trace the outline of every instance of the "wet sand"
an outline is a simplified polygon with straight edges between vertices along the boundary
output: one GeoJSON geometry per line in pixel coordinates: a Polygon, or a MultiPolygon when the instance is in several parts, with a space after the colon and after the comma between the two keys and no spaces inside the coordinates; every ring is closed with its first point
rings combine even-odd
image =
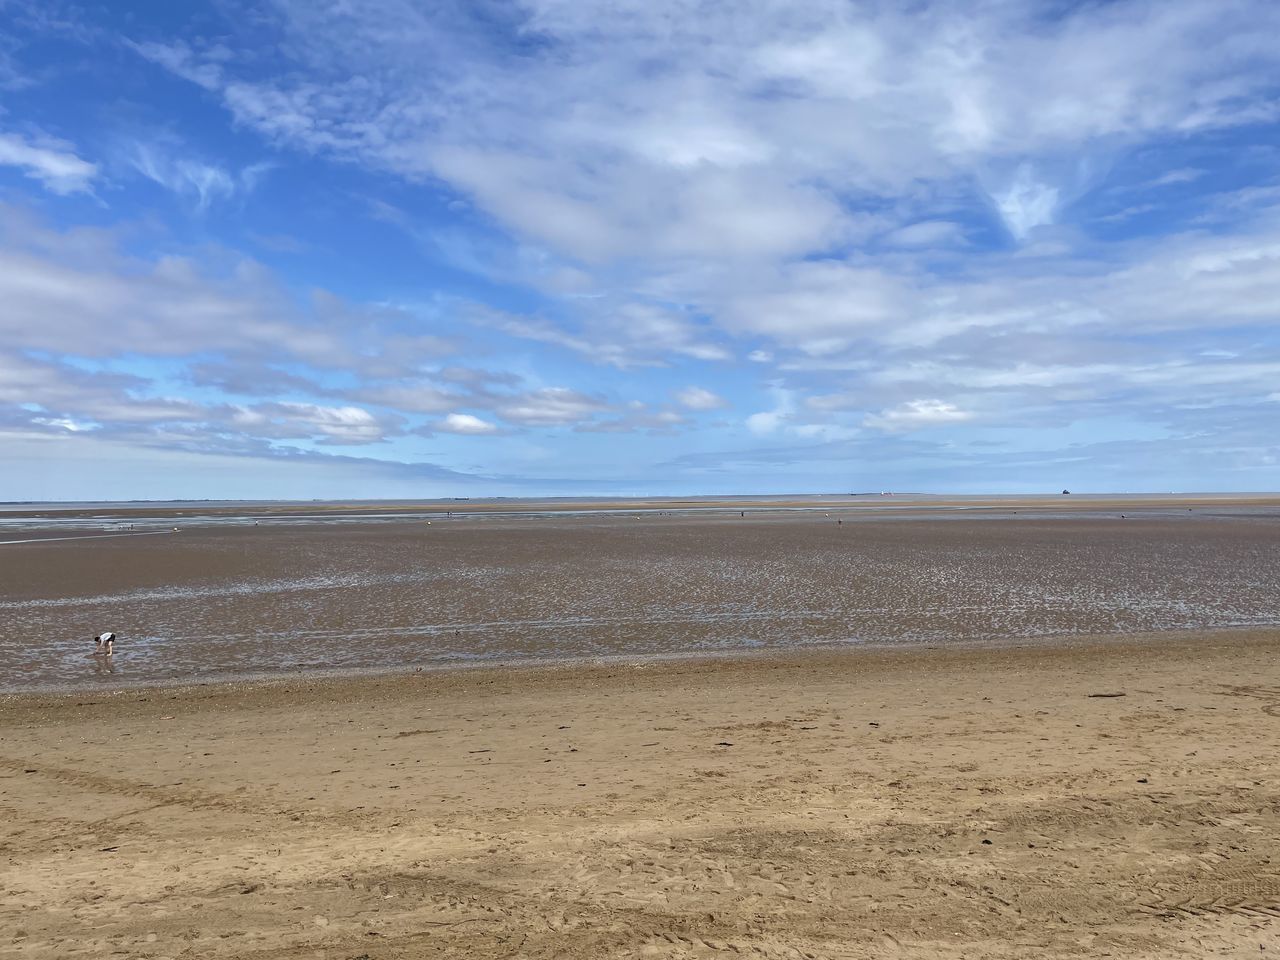
{"type": "Polygon", "coordinates": [[[1045,510],[1080,513],[1161,507],[1170,509],[1280,507],[1280,495],[1273,493],[1239,493],[1035,495],[964,495],[860,493],[725,497],[540,498],[462,498],[416,501],[233,501],[117,502],[88,505],[68,504],[0,504],[0,520],[125,522],[146,521],[190,523],[205,519],[245,519],[278,520],[416,516],[529,515],[639,511],[729,513],[734,511],[845,510],[860,514],[899,512],[1045,510]]]}
{"type": "Polygon", "coordinates": [[[908,517],[816,511],[694,516],[588,514],[496,519],[190,526],[177,533],[0,546],[0,615],[15,643],[5,649],[0,689],[19,690],[50,684],[107,687],[321,671],[353,671],[614,657],[702,655],[849,645],[1001,643],[1076,635],[1136,633],[1280,624],[1280,510],[1231,502],[1211,510],[1133,503],[1121,514],[1044,515],[1044,510],[975,518],[965,513],[908,517]],[[91,636],[106,629],[124,637],[110,666],[89,657],[91,636]]]}
{"type": "Polygon", "coordinates": [[[1280,632],[1238,631],[987,650],[921,649],[796,654],[710,662],[451,672],[376,678],[0,698],[0,956],[39,960],[73,957],[326,958],[786,958],[1267,957],[1280,942],[1280,632]]]}

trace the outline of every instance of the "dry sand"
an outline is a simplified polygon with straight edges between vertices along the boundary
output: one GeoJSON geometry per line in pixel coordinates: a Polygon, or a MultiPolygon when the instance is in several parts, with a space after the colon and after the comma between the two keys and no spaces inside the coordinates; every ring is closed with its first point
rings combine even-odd
{"type": "Polygon", "coordinates": [[[1134,957],[1265,957],[1280,949],[1280,632],[1255,631],[1032,649],[888,651],[530,670],[484,670],[387,678],[9,698],[0,701],[0,956],[37,960],[72,957],[326,958],[509,957],[575,958],[1134,957]]]}

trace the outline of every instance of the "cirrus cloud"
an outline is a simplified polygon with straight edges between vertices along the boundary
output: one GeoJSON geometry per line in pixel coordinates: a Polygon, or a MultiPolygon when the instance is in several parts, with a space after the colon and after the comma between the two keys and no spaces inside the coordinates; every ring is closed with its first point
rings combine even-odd
{"type": "Polygon", "coordinates": [[[13,133],[0,133],[0,165],[18,167],[26,176],[39,181],[49,191],[56,194],[66,194],[88,191],[99,171],[96,165],[84,160],[75,153],[72,145],[60,140],[43,136],[32,138],[13,133]]]}

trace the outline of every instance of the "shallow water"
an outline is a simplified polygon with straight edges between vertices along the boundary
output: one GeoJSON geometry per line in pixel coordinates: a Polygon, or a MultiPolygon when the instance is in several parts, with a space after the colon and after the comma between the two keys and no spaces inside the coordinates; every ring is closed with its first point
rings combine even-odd
{"type": "Polygon", "coordinates": [[[1280,512],[1264,508],[1191,514],[1154,505],[1126,516],[990,516],[976,521],[955,510],[942,517],[833,519],[817,511],[760,515],[565,514],[538,518],[468,518],[276,525],[211,524],[187,527],[175,535],[29,543],[0,549],[0,616],[6,639],[0,688],[197,681],[307,669],[344,670],[589,657],[666,655],[838,644],[976,642],[1277,624],[1280,616],[1280,512]],[[111,663],[90,656],[92,635],[107,628],[123,636],[111,663]]]}

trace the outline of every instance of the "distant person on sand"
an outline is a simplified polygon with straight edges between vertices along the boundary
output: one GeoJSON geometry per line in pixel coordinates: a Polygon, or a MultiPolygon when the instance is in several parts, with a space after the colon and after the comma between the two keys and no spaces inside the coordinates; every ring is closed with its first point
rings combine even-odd
{"type": "Polygon", "coordinates": [[[103,654],[109,656],[113,654],[113,646],[117,635],[112,632],[104,632],[94,637],[95,643],[94,655],[103,654]]]}

